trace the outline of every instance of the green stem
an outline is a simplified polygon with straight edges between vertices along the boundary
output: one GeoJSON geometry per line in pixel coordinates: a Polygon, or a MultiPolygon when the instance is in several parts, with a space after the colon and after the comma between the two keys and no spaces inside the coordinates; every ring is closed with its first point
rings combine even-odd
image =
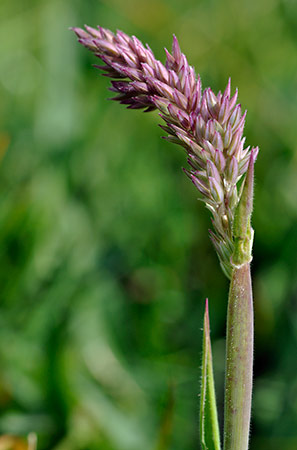
{"type": "Polygon", "coordinates": [[[232,273],[229,296],[227,319],[227,333],[226,368],[225,391],[224,436],[224,450],[248,450],[248,445],[251,409],[252,387],[253,351],[253,301],[250,268],[250,263],[245,263],[238,268],[234,268],[232,273]]]}

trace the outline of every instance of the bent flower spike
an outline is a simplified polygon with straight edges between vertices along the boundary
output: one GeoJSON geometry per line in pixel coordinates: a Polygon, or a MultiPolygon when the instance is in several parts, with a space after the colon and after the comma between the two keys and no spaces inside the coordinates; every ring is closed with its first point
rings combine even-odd
{"type": "MultiPolygon", "coordinates": [[[[232,96],[230,78],[224,92],[215,93],[209,88],[202,90],[201,81],[181,51],[176,37],[173,38],[172,53],[167,52],[165,65],[156,59],[151,49],[143,45],[135,36],[131,37],[120,31],[115,34],[108,30],[100,27],[96,29],[86,26],[84,30],[80,28],[72,28],[81,43],[103,61],[104,65],[95,66],[105,71],[104,75],[112,78],[111,90],[117,94],[113,99],[132,109],[158,110],[165,123],[160,127],[167,133],[166,140],[183,146],[188,156],[189,169],[183,169],[199,191],[206,206],[211,212],[213,228],[210,232],[210,237],[217,252],[223,272],[231,279],[228,304],[227,321],[224,427],[224,450],[248,450],[252,389],[253,345],[253,303],[250,270],[253,236],[251,221],[253,201],[253,187],[254,165],[259,149],[246,147],[243,135],[246,112],[242,113],[241,105],[237,103],[237,89],[232,96]]],[[[201,445],[203,450],[221,450],[216,407],[212,364],[208,310],[206,305],[204,330],[200,420],[201,445]]]]}
{"type": "Polygon", "coordinates": [[[81,43],[103,61],[104,65],[95,66],[105,72],[105,76],[112,78],[112,87],[109,89],[117,94],[113,99],[133,109],[143,109],[147,111],[158,109],[165,124],[160,127],[169,135],[164,139],[181,145],[186,150],[190,169],[183,169],[201,194],[207,208],[211,211],[213,228],[210,232],[210,237],[217,252],[224,273],[230,278],[232,267],[231,258],[234,248],[234,239],[232,229],[235,210],[239,202],[240,194],[237,184],[246,173],[251,155],[255,161],[259,148],[245,147],[245,139],[243,135],[246,112],[242,113],[240,104],[237,104],[237,90],[232,97],[230,78],[224,92],[216,95],[209,87],[202,91],[200,78],[189,64],[185,56],[181,51],[176,37],[173,38],[172,54],[166,51],[166,61],[165,65],[156,59],[148,45],[144,46],[136,37],[130,37],[121,31],[114,33],[101,27],[97,29],[86,26],[86,31],[80,28],[73,28],[81,43]]]}

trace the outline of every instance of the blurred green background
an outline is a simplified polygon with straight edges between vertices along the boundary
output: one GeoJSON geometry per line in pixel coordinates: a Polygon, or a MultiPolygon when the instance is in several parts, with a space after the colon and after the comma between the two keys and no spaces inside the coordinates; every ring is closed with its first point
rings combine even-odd
{"type": "Polygon", "coordinates": [[[255,235],[253,274],[255,293],[255,372],[251,450],[297,450],[297,58],[297,5],[295,0],[184,0],[1,0],[0,5],[0,251],[0,433],[26,434],[33,430],[38,434],[40,450],[190,450],[198,448],[198,401],[201,355],[201,333],[204,298],[209,297],[216,382],[219,408],[222,413],[226,303],[228,284],[221,271],[207,235],[209,215],[197,198],[197,193],[181,171],[186,159],[181,151],[161,139],[158,115],[127,111],[119,105],[108,101],[108,81],[91,65],[99,61],[78,44],[68,26],[99,25],[113,29],[119,28],[149,43],[158,58],[164,60],[163,46],[170,48],[173,32],[178,36],[182,49],[201,75],[203,84],[217,91],[225,86],[229,75],[239,89],[240,101],[248,111],[246,130],[247,142],[261,148],[256,169],[255,210],[253,220],[255,235]]]}

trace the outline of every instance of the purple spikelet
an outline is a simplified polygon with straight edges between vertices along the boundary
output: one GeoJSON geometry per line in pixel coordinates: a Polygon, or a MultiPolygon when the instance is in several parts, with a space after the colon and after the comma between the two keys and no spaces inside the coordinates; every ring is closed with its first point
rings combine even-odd
{"type": "Polygon", "coordinates": [[[168,135],[166,139],[182,145],[187,153],[190,170],[185,172],[201,194],[202,198],[213,217],[212,221],[214,230],[209,234],[218,254],[224,272],[229,278],[232,270],[231,257],[234,247],[233,225],[235,209],[239,201],[238,182],[247,172],[251,151],[256,159],[258,148],[245,147],[245,140],[243,134],[246,112],[242,113],[240,104],[236,104],[237,100],[237,90],[232,97],[230,78],[224,92],[216,94],[208,87],[202,92],[200,78],[189,64],[185,56],[181,51],[177,38],[173,37],[172,54],[165,49],[166,55],[165,65],[156,59],[148,45],[144,46],[135,36],[131,37],[121,31],[114,34],[108,29],[85,26],[85,30],[78,28],[72,28],[81,43],[103,61],[104,65],[96,66],[105,72],[104,74],[112,79],[111,91],[116,92],[115,100],[131,109],[158,110],[166,125],[161,127],[168,135]]]}

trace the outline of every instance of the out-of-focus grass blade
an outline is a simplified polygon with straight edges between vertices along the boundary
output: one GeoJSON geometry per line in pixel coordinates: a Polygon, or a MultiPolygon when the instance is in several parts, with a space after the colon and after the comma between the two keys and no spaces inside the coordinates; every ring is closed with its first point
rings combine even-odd
{"type": "Polygon", "coordinates": [[[216,404],[213,372],[209,322],[208,299],[206,300],[204,320],[203,341],[202,371],[201,388],[200,417],[200,434],[201,446],[203,450],[220,450],[221,448],[216,404]]]}
{"type": "Polygon", "coordinates": [[[156,450],[168,450],[170,447],[171,435],[172,437],[173,420],[175,405],[175,389],[174,391],[175,386],[171,383],[168,387],[166,402],[164,412],[161,423],[160,431],[157,445],[156,450]]]}

